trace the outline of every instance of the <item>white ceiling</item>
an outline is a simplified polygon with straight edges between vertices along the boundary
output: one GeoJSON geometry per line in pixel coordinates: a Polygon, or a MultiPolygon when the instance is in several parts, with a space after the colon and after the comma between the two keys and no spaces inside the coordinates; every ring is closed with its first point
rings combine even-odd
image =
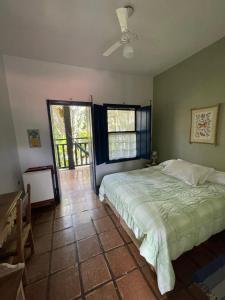
{"type": "Polygon", "coordinates": [[[133,73],[139,73],[155,75],[172,66],[225,36],[225,0],[131,0],[131,2],[120,0],[0,0],[0,48],[5,54],[56,62],[73,65],[133,73]],[[139,35],[139,40],[134,43],[135,57],[131,60],[124,59],[120,49],[109,57],[103,57],[102,53],[120,37],[120,30],[114,9],[131,3],[135,9],[133,16],[129,19],[129,27],[139,35]]]}

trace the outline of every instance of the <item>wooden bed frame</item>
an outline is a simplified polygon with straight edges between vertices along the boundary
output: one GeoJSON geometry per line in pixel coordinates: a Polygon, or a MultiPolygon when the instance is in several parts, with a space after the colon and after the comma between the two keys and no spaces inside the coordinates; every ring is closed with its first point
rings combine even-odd
{"type": "MultiPolygon", "coordinates": [[[[137,248],[139,250],[141,243],[142,242],[136,239],[134,234],[129,228],[122,218],[121,217],[116,209],[106,196],[105,195],[103,204],[104,203],[110,207],[118,219],[121,225],[126,232],[129,236],[137,248]]],[[[157,279],[157,275],[155,270],[153,266],[152,265],[148,263],[149,267],[150,265],[150,270],[154,279],[154,288],[157,289],[158,289],[157,279]]],[[[164,300],[168,299],[169,292],[161,296],[160,299],[164,300]]],[[[160,295],[160,292],[159,293],[160,295]]]]}

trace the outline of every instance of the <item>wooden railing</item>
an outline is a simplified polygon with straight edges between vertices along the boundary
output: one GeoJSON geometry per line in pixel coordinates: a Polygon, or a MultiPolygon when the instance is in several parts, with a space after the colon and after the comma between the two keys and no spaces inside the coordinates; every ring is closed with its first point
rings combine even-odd
{"type": "MultiPolygon", "coordinates": [[[[88,165],[90,164],[89,159],[89,147],[88,138],[73,138],[73,153],[74,165],[77,166],[81,166],[88,165]]],[[[67,143],[66,139],[56,139],[55,142],[55,149],[56,155],[57,167],[61,169],[64,168],[68,168],[69,166],[68,154],[67,147],[67,143]]]]}

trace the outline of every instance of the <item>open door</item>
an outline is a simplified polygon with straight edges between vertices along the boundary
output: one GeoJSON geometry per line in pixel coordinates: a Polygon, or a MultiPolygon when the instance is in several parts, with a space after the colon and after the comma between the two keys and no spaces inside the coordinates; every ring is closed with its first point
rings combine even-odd
{"type": "Polygon", "coordinates": [[[52,112],[52,107],[48,101],[47,99],[47,107],[49,122],[50,135],[53,157],[54,173],[53,175],[55,190],[55,198],[56,202],[60,202],[61,196],[61,192],[60,177],[58,171],[55,154],[54,156],[56,147],[55,140],[53,136],[53,128],[52,123],[53,125],[52,112]]]}
{"type": "Polygon", "coordinates": [[[93,137],[92,117],[93,113],[92,112],[92,108],[91,106],[88,112],[88,130],[90,134],[89,137],[89,154],[90,172],[90,177],[92,189],[96,192],[97,192],[96,185],[96,168],[94,152],[93,137]]]}
{"type": "Polygon", "coordinates": [[[74,194],[75,191],[83,186],[85,189],[89,187],[96,192],[95,163],[93,153],[92,122],[92,110],[91,103],[70,101],[64,101],[48,100],[47,103],[48,107],[50,127],[52,147],[53,158],[58,189],[58,198],[62,198],[62,195],[67,196],[74,194]]]}

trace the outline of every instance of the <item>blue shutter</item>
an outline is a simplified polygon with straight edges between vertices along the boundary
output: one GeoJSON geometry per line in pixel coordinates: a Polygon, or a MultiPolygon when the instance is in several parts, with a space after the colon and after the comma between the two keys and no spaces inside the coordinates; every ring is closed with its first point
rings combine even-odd
{"type": "Polygon", "coordinates": [[[137,133],[137,153],[139,158],[148,159],[150,159],[151,145],[151,109],[150,105],[145,107],[141,107],[141,108],[137,110],[136,117],[136,123],[137,129],[136,127],[137,133]]]}
{"type": "Polygon", "coordinates": [[[106,146],[106,117],[105,108],[101,105],[99,105],[93,104],[93,138],[94,152],[96,165],[103,164],[106,160],[107,151],[106,146]]]}

